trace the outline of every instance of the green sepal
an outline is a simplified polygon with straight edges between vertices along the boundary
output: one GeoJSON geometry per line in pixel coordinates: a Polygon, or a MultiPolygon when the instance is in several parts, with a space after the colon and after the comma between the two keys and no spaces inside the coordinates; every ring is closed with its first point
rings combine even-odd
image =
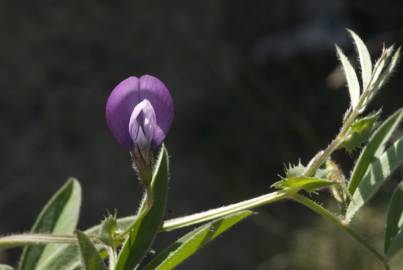
{"type": "Polygon", "coordinates": [[[347,134],[346,138],[343,142],[339,147],[339,149],[344,149],[351,154],[355,150],[361,148],[368,140],[371,135],[373,130],[374,130],[375,124],[381,113],[381,109],[379,111],[372,113],[368,116],[356,119],[352,124],[347,134]]]}
{"type": "MultiPolygon", "coordinates": [[[[296,165],[289,164],[286,168],[285,175],[286,173],[286,178],[303,177],[306,170],[306,166],[305,166],[300,162],[296,165]]],[[[326,169],[319,168],[315,173],[314,177],[317,178],[326,178],[327,174],[328,173],[326,169]]]]}
{"type": "Polygon", "coordinates": [[[303,175],[305,171],[305,166],[300,162],[296,165],[289,164],[286,168],[285,175],[286,173],[286,178],[298,177],[303,176],[303,175]]]}
{"type": "Polygon", "coordinates": [[[114,246],[114,237],[116,233],[117,225],[117,220],[116,215],[113,215],[109,214],[102,222],[100,226],[100,228],[98,232],[98,239],[102,241],[104,243],[109,246],[114,246]]]}
{"type": "Polygon", "coordinates": [[[142,260],[150,249],[152,244],[162,225],[166,206],[168,185],[169,173],[169,158],[166,148],[162,146],[158,159],[155,165],[151,186],[153,201],[152,207],[149,209],[145,198],[143,199],[136,218],[130,228],[129,235],[124,244],[118,256],[118,259],[115,270],[130,270],[137,269],[142,260]]]}

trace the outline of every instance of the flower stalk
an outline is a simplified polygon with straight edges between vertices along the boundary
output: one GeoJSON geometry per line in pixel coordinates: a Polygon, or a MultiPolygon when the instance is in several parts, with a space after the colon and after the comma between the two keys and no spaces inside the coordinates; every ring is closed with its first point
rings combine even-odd
{"type": "Polygon", "coordinates": [[[21,234],[17,235],[12,235],[0,237],[0,248],[10,248],[28,245],[55,244],[78,244],[76,236],[72,235],[61,235],[39,234],[21,234]]]}

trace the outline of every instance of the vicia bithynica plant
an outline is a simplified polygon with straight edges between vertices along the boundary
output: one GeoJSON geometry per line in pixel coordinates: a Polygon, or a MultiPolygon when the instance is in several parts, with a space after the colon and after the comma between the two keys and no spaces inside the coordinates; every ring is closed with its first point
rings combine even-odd
{"type": "MultiPolygon", "coordinates": [[[[5,236],[0,238],[0,248],[24,247],[17,270],[70,270],[77,269],[94,270],[173,269],[222,233],[250,216],[256,208],[276,202],[290,200],[303,205],[340,228],[355,240],[386,269],[390,269],[389,261],[403,246],[403,183],[398,185],[391,197],[385,223],[385,235],[383,252],[379,250],[360,235],[359,228],[353,227],[352,220],[371,199],[394,171],[403,164],[403,137],[390,142],[403,117],[403,107],[382,121],[381,111],[367,112],[367,107],[389,79],[399,60],[400,49],[393,46],[384,48],[379,58],[374,63],[362,40],[354,32],[349,31],[355,45],[359,60],[360,72],[358,77],[356,70],[340,48],[336,49],[347,83],[350,103],[342,119],[339,131],[327,147],[320,151],[308,162],[287,166],[282,178],[272,185],[273,191],[260,196],[206,211],[164,221],[168,191],[169,167],[168,153],[163,143],[171,126],[174,115],[173,102],[168,88],[158,79],[152,76],[130,77],[118,84],[109,96],[106,106],[106,121],[117,143],[129,151],[136,174],[144,188],[144,195],[135,215],[121,218],[110,214],[98,225],[83,231],[76,229],[81,203],[81,189],[78,180],[71,179],[51,198],[39,215],[30,233],[5,236]],[[147,255],[159,233],[191,227],[195,227],[165,249],[153,255],[147,255]],[[333,153],[340,150],[358,154],[351,173],[347,173],[332,159],[333,153]],[[338,206],[338,212],[331,211],[313,200],[314,194],[323,192],[330,195],[338,206]]],[[[10,266],[1,265],[0,269],[14,269],[10,266]]]]}

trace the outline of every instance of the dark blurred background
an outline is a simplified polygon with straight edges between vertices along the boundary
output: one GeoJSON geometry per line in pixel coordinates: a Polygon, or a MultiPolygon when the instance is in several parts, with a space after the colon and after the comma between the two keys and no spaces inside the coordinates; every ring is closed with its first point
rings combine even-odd
{"type": "MultiPolygon", "coordinates": [[[[342,115],[348,105],[348,97],[334,51],[335,42],[353,57],[354,49],[344,27],[351,28],[361,35],[374,55],[379,55],[383,42],[403,44],[403,1],[327,0],[252,1],[232,0],[198,1],[136,1],[108,0],[54,1],[50,0],[28,1],[0,0],[0,150],[2,158],[0,168],[0,234],[28,231],[38,212],[50,196],[70,176],[76,176],[83,184],[84,196],[80,228],[85,228],[101,220],[107,210],[117,209],[120,216],[134,214],[142,191],[131,169],[129,155],[116,144],[105,124],[104,109],[108,94],[118,82],[131,75],[153,74],[164,81],[171,91],[175,102],[176,114],[174,124],[166,142],[171,156],[172,171],[168,218],[184,215],[253,197],[270,191],[270,185],[279,178],[286,162],[305,162],[330,141],[338,129],[342,115]]],[[[380,269],[372,257],[349,238],[302,207],[289,201],[259,209],[259,214],[242,223],[177,269],[302,269],[380,269]]],[[[357,222],[363,234],[381,247],[386,196],[399,179],[398,175],[360,216],[357,222]]],[[[402,105],[403,70],[399,69],[373,106],[383,108],[384,117],[402,105]]],[[[0,261],[15,262],[19,251],[1,252],[0,261]]],[[[157,251],[172,241],[177,234],[163,236],[154,246],[157,251]]],[[[338,160],[348,172],[352,156],[336,155],[338,160]]],[[[396,258],[396,265],[403,262],[401,253],[396,258]]]]}

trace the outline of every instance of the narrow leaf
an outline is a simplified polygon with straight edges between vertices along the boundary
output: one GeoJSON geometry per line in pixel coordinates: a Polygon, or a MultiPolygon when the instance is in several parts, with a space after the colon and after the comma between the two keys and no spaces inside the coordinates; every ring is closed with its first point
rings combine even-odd
{"type": "Polygon", "coordinates": [[[252,211],[244,211],[213,221],[197,228],[189,233],[186,234],[156,256],[150,263],[145,266],[144,270],[168,270],[173,269],[200,249],[230,228],[252,214],[252,211]]]}
{"type": "Polygon", "coordinates": [[[305,177],[301,176],[303,177],[294,177],[283,179],[273,184],[272,187],[279,189],[286,190],[292,192],[296,192],[300,190],[304,190],[308,192],[313,192],[321,188],[323,188],[334,184],[333,182],[325,179],[316,178],[314,177],[305,177]]]}
{"type": "MultiPolygon", "coordinates": [[[[70,178],[62,188],[58,190],[55,194],[49,201],[39,215],[31,231],[33,233],[71,234],[73,233],[76,227],[79,216],[81,201],[81,188],[79,183],[76,179],[70,178]]],[[[47,245],[45,246],[29,246],[24,249],[20,262],[20,270],[29,270],[40,269],[40,261],[49,257],[53,252],[52,248],[56,245],[47,245]]]]}
{"type": "MultiPolygon", "coordinates": [[[[58,245],[54,247],[54,252],[52,252],[51,256],[43,260],[41,260],[41,264],[36,268],[39,270],[82,270],[81,263],[81,259],[79,247],[76,245],[71,245],[65,244],[63,245],[58,245]]],[[[101,258],[106,259],[108,255],[106,249],[98,248],[101,258]]]]}
{"type": "Polygon", "coordinates": [[[398,48],[393,55],[390,63],[388,67],[388,72],[389,74],[393,72],[396,66],[399,61],[400,57],[401,47],[398,47],[398,48]]]}
{"type": "Polygon", "coordinates": [[[383,50],[381,57],[377,60],[375,65],[372,84],[379,89],[375,89],[375,90],[379,90],[381,83],[379,82],[383,81],[382,78],[385,74],[385,68],[390,61],[394,50],[394,46],[393,45],[383,50]]]}
{"type": "Polygon", "coordinates": [[[347,82],[352,107],[355,109],[359,101],[360,95],[360,87],[358,79],[356,73],[349,60],[338,46],[336,46],[336,50],[344,71],[347,82]]]}
{"type": "Polygon", "coordinates": [[[44,270],[42,269],[51,270],[74,270],[78,269],[81,264],[80,255],[79,249],[77,245],[63,244],[59,245],[52,245],[52,251],[49,256],[41,259],[36,268],[38,270],[44,270]]]}
{"type": "Polygon", "coordinates": [[[154,170],[154,174],[152,182],[152,189],[154,201],[150,211],[144,211],[143,208],[145,204],[143,199],[143,206],[140,208],[138,216],[133,225],[130,231],[128,239],[125,242],[118,257],[117,265],[115,270],[131,270],[136,269],[150,248],[156,235],[159,231],[162,224],[166,206],[169,173],[168,154],[166,148],[163,146],[154,170]]]}
{"type": "Polygon", "coordinates": [[[353,39],[355,44],[356,48],[359,58],[361,68],[361,72],[363,89],[367,88],[370,82],[372,73],[372,64],[370,55],[367,48],[362,40],[356,33],[349,29],[348,30],[348,31],[353,39]]]}
{"type": "Polygon", "coordinates": [[[384,144],[389,140],[391,136],[398,126],[403,116],[403,108],[397,111],[386,119],[377,129],[372,135],[367,145],[361,152],[356,162],[351,175],[348,188],[350,194],[353,194],[361,181],[370,164],[373,160],[375,156],[378,156],[382,153],[384,144]]]}
{"type": "Polygon", "coordinates": [[[353,195],[350,203],[347,209],[346,217],[349,221],[353,217],[360,208],[366,204],[379,189],[382,185],[388,178],[399,166],[403,164],[403,137],[402,137],[397,141],[384,152],[380,157],[376,158],[373,162],[369,167],[362,180],[359,184],[353,195]]]}
{"type": "Polygon", "coordinates": [[[79,231],[77,231],[77,237],[79,244],[80,251],[82,263],[84,270],[107,270],[106,266],[105,265],[96,248],[88,237],[83,233],[79,231]]]}
{"type": "Polygon", "coordinates": [[[374,84],[374,90],[372,90],[376,93],[380,88],[384,86],[389,79],[399,61],[401,48],[399,47],[395,52],[391,51],[390,52],[384,61],[381,72],[378,76],[377,74],[377,79],[374,84]]]}
{"type": "Polygon", "coordinates": [[[403,246],[403,182],[401,182],[396,189],[393,194],[389,207],[387,217],[385,233],[385,254],[390,257],[396,254],[403,246]]]}

